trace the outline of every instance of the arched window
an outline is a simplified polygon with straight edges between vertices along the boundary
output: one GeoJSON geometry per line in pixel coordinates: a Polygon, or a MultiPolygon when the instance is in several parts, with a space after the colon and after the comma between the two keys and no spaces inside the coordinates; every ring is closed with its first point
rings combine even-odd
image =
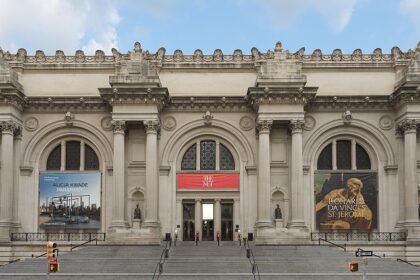
{"type": "Polygon", "coordinates": [[[224,145],[217,141],[211,140],[202,140],[192,145],[187,149],[182,158],[181,165],[181,170],[235,170],[235,161],[233,156],[229,149],[224,145]],[[199,148],[199,151],[196,150],[199,148]]]}
{"type": "Polygon", "coordinates": [[[371,162],[368,154],[366,150],[359,144],[353,140],[335,140],[330,143],[326,145],[319,155],[317,163],[317,170],[371,170],[371,162]]]}
{"type": "Polygon", "coordinates": [[[50,153],[47,159],[46,170],[50,171],[57,170],[99,170],[99,161],[95,151],[88,145],[83,142],[79,141],[75,141],[64,141],[53,149],[50,153]],[[65,155],[65,159],[63,169],[62,166],[62,157],[63,153],[65,155]]]}

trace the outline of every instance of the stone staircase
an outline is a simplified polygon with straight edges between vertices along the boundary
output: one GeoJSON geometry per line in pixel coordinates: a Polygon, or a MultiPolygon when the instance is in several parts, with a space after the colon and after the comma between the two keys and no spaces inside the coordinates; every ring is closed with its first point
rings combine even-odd
{"type": "MultiPolygon", "coordinates": [[[[420,279],[420,268],[390,260],[372,257],[368,258],[368,266],[359,265],[359,272],[354,273],[348,272],[348,262],[356,260],[363,263],[361,258],[356,258],[353,252],[345,252],[341,249],[324,246],[254,246],[252,243],[251,248],[260,272],[260,279],[362,279],[363,270],[367,272],[367,279],[420,279]]],[[[76,251],[60,254],[60,273],[50,275],[50,279],[152,279],[165,246],[145,246],[133,245],[127,246],[109,245],[85,246],[76,251]]],[[[176,246],[170,247],[169,257],[164,260],[163,272],[158,279],[256,279],[251,272],[251,265],[249,260],[246,256],[246,249],[235,242],[221,242],[221,246],[217,246],[217,242],[200,242],[196,247],[194,242],[178,242],[176,246]]],[[[46,279],[47,259],[30,259],[0,267],[0,279],[46,279]]]]}

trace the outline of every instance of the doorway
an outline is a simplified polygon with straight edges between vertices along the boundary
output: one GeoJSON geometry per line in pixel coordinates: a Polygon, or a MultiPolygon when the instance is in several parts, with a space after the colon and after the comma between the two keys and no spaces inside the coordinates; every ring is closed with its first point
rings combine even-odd
{"type": "Polygon", "coordinates": [[[194,235],[195,227],[195,207],[194,203],[183,203],[183,240],[186,241],[194,241],[195,239],[195,233],[194,235]]]}
{"type": "Polygon", "coordinates": [[[229,203],[224,203],[222,204],[221,205],[221,240],[224,241],[233,241],[233,204],[229,203]]]}
{"type": "Polygon", "coordinates": [[[211,203],[203,203],[202,208],[202,240],[205,241],[213,241],[214,239],[214,231],[213,208],[213,204],[211,203]]]}

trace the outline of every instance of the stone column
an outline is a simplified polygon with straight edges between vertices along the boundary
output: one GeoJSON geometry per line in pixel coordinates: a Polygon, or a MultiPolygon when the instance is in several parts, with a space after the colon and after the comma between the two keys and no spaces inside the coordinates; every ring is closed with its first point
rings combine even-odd
{"type": "Polygon", "coordinates": [[[399,127],[404,131],[404,180],[405,214],[405,226],[407,227],[420,226],[419,220],[418,209],[417,168],[417,142],[416,138],[417,130],[417,122],[414,120],[406,120],[401,123],[399,127]]]}
{"type": "Polygon", "coordinates": [[[303,131],[304,121],[302,120],[292,120],[290,124],[290,129],[292,137],[291,169],[291,201],[292,205],[291,210],[291,218],[288,224],[288,228],[294,228],[305,229],[307,228],[304,221],[304,213],[303,174],[302,135],[303,131]]]}
{"type": "Polygon", "coordinates": [[[198,230],[200,237],[200,241],[202,238],[202,208],[201,199],[196,199],[195,202],[195,228],[194,235],[195,237],[195,234],[198,230]]]}
{"type": "Polygon", "coordinates": [[[214,235],[215,241],[217,236],[216,237],[217,232],[220,232],[221,234],[221,203],[220,199],[215,199],[214,208],[214,235]]]}
{"type": "Polygon", "coordinates": [[[86,142],[82,141],[80,143],[80,171],[84,171],[85,169],[85,143],[86,142]]]}
{"type": "Polygon", "coordinates": [[[268,228],[273,227],[270,212],[270,191],[271,187],[270,180],[271,175],[270,170],[270,132],[272,121],[265,120],[257,122],[257,128],[259,132],[258,157],[258,187],[257,194],[258,198],[257,203],[258,207],[258,219],[256,225],[259,228],[268,228]]]}
{"type": "Polygon", "coordinates": [[[144,121],[144,124],[146,132],[146,216],[144,224],[145,227],[159,227],[158,210],[158,168],[157,157],[158,159],[157,138],[159,127],[159,122],[156,120],[153,121],[144,121]]]}
{"type": "Polygon", "coordinates": [[[13,121],[2,121],[0,124],[0,128],[2,132],[1,155],[1,171],[0,194],[0,242],[10,242],[10,235],[13,219],[13,215],[14,175],[13,177],[14,169],[14,158],[13,154],[14,148],[14,134],[17,128],[17,124],[13,121]]]}
{"type": "Polygon", "coordinates": [[[14,142],[14,192],[13,197],[14,195],[13,210],[13,220],[16,227],[20,227],[19,214],[19,202],[20,180],[20,171],[22,147],[22,127],[18,126],[15,133],[14,142]]]}
{"type": "Polygon", "coordinates": [[[114,197],[112,211],[112,218],[111,227],[120,227],[124,228],[128,227],[128,224],[125,213],[125,132],[126,126],[125,121],[113,120],[112,123],[114,134],[113,174],[114,182],[114,197]]]}
{"type": "MultiPolygon", "coordinates": [[[[234,199],[233,208],[233,218],[234,230],[236,230],[236,225],[240,226],[238,228],[240,231],[242,236],[244,231],[241,224],[240,223],[240,200],[237,198],[234,199]]],[[[235,236],[234,234],[234,240],[237,240],[238,233],[237,232],[235,236]]]]}
{"type": "Polygon", "coordinates": [[[182,201],[181,199],[177,199],[176,202],[176,219],[175,230],[177,230],[178,234],[178,241],[184,240],[183,239],[183,206],[182,201]],[[177,225],[180,225],[180,228],[177,228],[177,225]]]}

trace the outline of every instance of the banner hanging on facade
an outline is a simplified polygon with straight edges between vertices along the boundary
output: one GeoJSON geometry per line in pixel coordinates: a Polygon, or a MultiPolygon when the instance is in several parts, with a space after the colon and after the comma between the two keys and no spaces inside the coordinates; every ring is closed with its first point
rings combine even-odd
{"type": "Polygon", "coordinates": [[[45,229],[58,228],[81,229],[96,229],[100,228],[100,220],[101,206],[100,202],[101,186],[101,172],[76,172],[74,173],[40,173],[39,223],[40,227],[45,229]]]}
{"type": "Polygon", "coordinates": [[[373,172],[344,173],[320,172],[315,174],[315,201],[316,223],[317,229],[322,230],[356,230],[369,231],[377,228],[377,173],[373,172]]]}
{"type": "Polygon", "coordinates": [[[219,173],[215,174],[207,173],[198,173],[190,174],[192,173],[184,174],[177,174],[177,189],[239,189],[239,173],[219,173]]]}

